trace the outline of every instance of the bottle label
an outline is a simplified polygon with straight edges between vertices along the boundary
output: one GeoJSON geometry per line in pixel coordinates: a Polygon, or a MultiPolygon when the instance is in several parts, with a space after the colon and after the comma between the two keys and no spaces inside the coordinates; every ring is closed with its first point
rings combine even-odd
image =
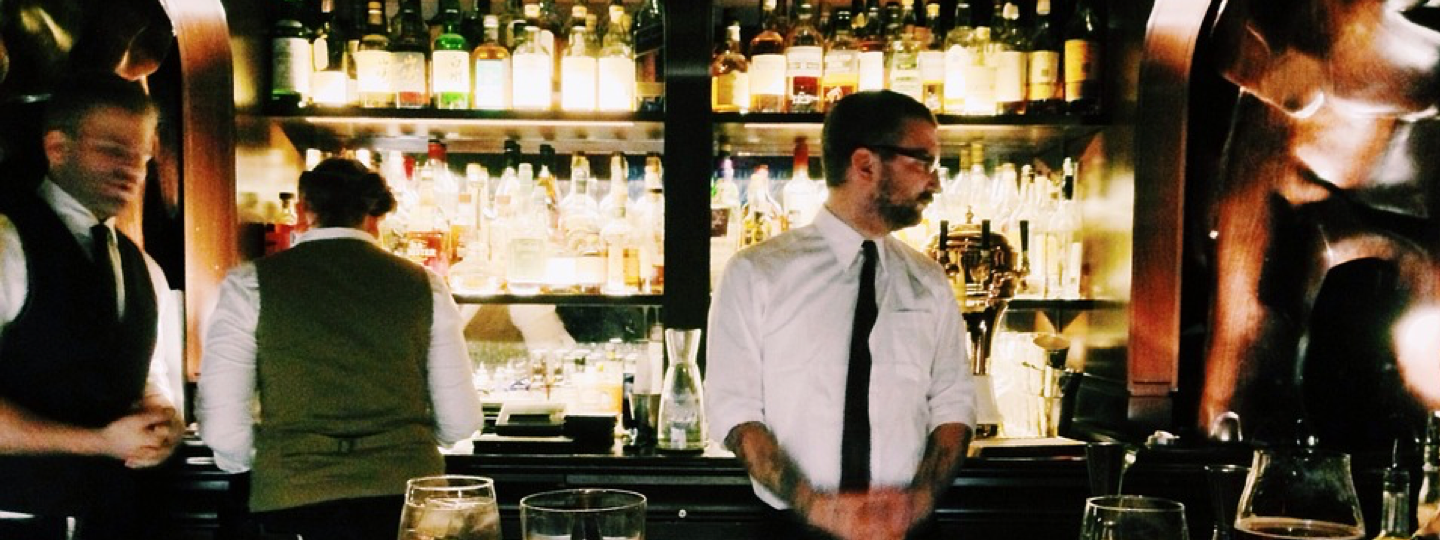
{"type": "Polygon", "coordinates": [[[595,58],[567,56],[561,59],[561,109],[567,111],[594,111],[596,107],[596,96],[597,92],[596,73],[597,67],[595,58]]]}
{"type": "Polygon", "coordinates": [[[599,70],[597,85],[598,96],[597,103],[599,110],[606,111],[635,111],[636,74],[634,60],[621,56],[600,57],[598,64],[599,70]]]}
{"type": "Polygon", "coordinates": [[[941,83],[945,77],[945,61],[944,54],[939,51],[927,51],[919,52],[919,66],[922,80],[927,84],[936,83],[941,83]]]}
{"type": "Polygon", "coordinates": [[[357,87],[361,93],[392,93],[391,58],[391,52],[380,50],[366,50],[356,52],[357,87]]]}
{"type": "Polygon", "coordinates": [[[750,92],[751,96],[762,95],[781,96],[785,95],[785,84],[786,62],[784,55],[772,54],[765,54],[752,57],[750,75],[750,92]]]}
{"type": "Polygon", "coordinates": [[[1011,103],[1024,101],[1026,86],[1026,78],[1027,72],[1025,64],[1026,57],[1025,52],[1011,50],[998,53],[996,72],[996,87],[995,91],[996,101],[1004,103],[1011,103]]]}
{"type": "Polygon", "coordinates": [[[424,53],[412,52],[392,52],[392,71],[394,88],[397,93],[402,95],[411,94],[426,94],[426,61],[424,53]]]}
{"type": "Polygon", "coordinates": [[[475,76],[474,107],[479,109],[502,110],[508,108],[508,82],[505,78],[509,72],[508,60],[476,60],[474,72],[475,76]]]}
{"type": "Polygon", "coordinates": [[[1048,100],[1058,96],[1059,68],[1060,54],[1055,51],[1032,51],[1029,55],[1028,100],[1033,101],[1048,100]]]}
{"type": "Polygon", "coordinates": [[[463,51],[446,51],[442,50],[432,53],[432,85],[436,93],[449,92],[468,93],[470,84],[469,78],[470,72],[468,68],[469,60],[469,54],[463,51]]]}
{"type": "Polygon", "coordinates": [[[308,83],[311,71],[311,55],[309,42],[302,38],[277,38],[272,41],[272,94],[308,94],[308,83]]]}
{"type": "Polygon", "coordinates": [[[1098,49],[1093,42],[1086,40],[1073,39],[1065,41],[1064,64],[1063,78],[1065,86],[1067,101],[1074,101],[1079,99],[1097,97],[1082,95],[1086,88],[1086,83],[1099,80],[1099,66],[1098,49]]]}
{"type": "Polygon", "coordinates": [[[858,87],[859,91],[880,90],[885,89],[885,54],[880,51],[867,51],[859,53],[859,76],[858,87]]]}
{"type": "Polygon", "coordinates": [[[714,79],[712,105],[716,108],[745,109],[749,104],[749,85],[748,74],[736,71],[732,71],[714,79]]]}
{"type": "Polygon", "coordinates": [[[817,78],[821,75],[823,66],[823,51],[821,47],[815,46],[796,46],[787,48],[785,55],[789,77],[813,77],[817,78]]]}
{"type": "Polygon", "coordinates": [[[553,71],[550,57],[542,54],[527,53],[515,55],[513,59],[513,87],[512,98],[515,109],[551,109],[551,75],[553,71]]]}

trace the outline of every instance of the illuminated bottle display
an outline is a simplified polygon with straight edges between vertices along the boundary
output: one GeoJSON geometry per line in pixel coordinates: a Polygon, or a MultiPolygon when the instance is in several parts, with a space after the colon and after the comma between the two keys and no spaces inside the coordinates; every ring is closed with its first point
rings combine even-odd
{"type": "Polygon", "coordinates": [[[850,10],[840,9],[835,12],[833,23],[834,35],[824,56],[824,70],[821,81],[820,93],[822,101],[822,109],[827,109],[842,98],[857,91],[859,76],[859,58],[858,43],[854,37],[851,28],[852,20],[850,10]]]}
{"type": "Polygon", "coordinates": [[[428,58],[430,49],[428,29],[422,17],[419,0],[404,0],[396,17],[398,32],[390,45],[393,83],[396,96],[396,106],[400,108],[423,108],[430,104],[428,85],[428,58]]]}
{"type": "Polygon", "coordinates": [[[764,9],[764,29],[751,40],[749,47],[751,57],[750,64],[750,95],[751,99],[750,112],[772,113],[785,111],[786,91],[786,62],[784,54],[785,42],[778,30],[779,26],[776,0],[765,0],[764,9]]]}
{"type": "Polygon", "coordinates": [[[471,56],[473,67],[473,91],[472,104],[475,109],[498,110],[508,109],[511,103],[510,96],[511,89],[510,76],[511,72],[509,52],[498,42],[499,30],[499,21],[496,15],[486,15],[483,21],[484,35],[483,41],[472,51],[471,56]]]}
{"type": "Polygon", "coordinates": [[[361,106],[373,108],[389,108],[395,105],[392,70],[392,55],[389,50],[389,40],[385,14],[384,1],[370,0],[367,4],[367,20],[364,33],[355,56],[357,85],[361,106]]]}
{"type": "Polygon", "coordinates": [[[813,6],[808,2],[802,2],[799,7],[796,24],[790,30],[785,51],[787,69],[788,111],[794,113],[818,112],[820,108],[819,88],[820,80],[823,71],[824,39],[811,23],[813,16],[813,6]]]}
{"type": "Polygon", "coordinates": [[[583,19],[572,27],[567,44],[567,48],[561,60],[561,109],[570,112],[585,112],[597,110],[597,59],[592,48],[583,19]]]}
{"type": "Polygon", "coordinates": [[[634,52],[623,22],[625,17],[623,6],[611,5],[609,11],[609,21],[599,56],[599,68],[597,85],[598,93],[598,109],[602,111],[634,111],[636,107],[635,91],[636,77],[634,52]]]}
{"type": "Polygon", "coordinates": [[[740,26],[738,21],[731,21],[726,30],[726,41],[724,47],[715,57],[711,65],[710,72],[712,79],[712,111],[717,112],[740,112],[749,109],[750,104],[749,91],[748,62],[740,50],[740,26]]]}
{"type": "Polygon", "coordinates": [[[514,52],[512,59],[512,107],[518,110],[550,110],[552,106],[552,86],[554,67],[551,56],[546,53],[540,42],[540,30],[536,25],[527,24],[524,30],[524,34],[514,52]]]}
{"type": "Polygon", "coordinates": [[[471,82],[471,49],[465,38],[460,33],[460,26],[462,19],[457,2],[453,1],[442,5],[440,16],[442,28],[438,36],[433,41],[431,65],[431,73],[434,107],[438,109],[469,109],[472,89],[471,82]]]}

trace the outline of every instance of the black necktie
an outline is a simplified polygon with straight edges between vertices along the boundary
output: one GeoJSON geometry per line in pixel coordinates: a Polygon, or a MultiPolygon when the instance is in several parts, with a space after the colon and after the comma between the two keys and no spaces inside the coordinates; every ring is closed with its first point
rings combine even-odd
{"type": "Polygon", "coordinates": [[[111,257],[111,237],[109,228],[102,224],[94,226],[90,229],[91,235],[92,260],[96,266],[98,272],[100,288],[102,292],[105,303],[102,307],[111,319],[118,319],[118,313],[115,271],[111,257]],[[107,310],[104,306],[108,306],[107,310]]]}
{"type": "Polygon", "coordinates": [[[869,486],[870,476],[869,466],[871,429],[868,416],[868,393],[872,360],[868,344],[868,339],[877,317],[878,311],[875,298],[875,280],[877,253],[874,242],[867,240],[862,243],[863,261],[850,343],[850,357],[847,376],[841,455],[841,476],[839,486],[842,491],[866,490],[869,486]]]}

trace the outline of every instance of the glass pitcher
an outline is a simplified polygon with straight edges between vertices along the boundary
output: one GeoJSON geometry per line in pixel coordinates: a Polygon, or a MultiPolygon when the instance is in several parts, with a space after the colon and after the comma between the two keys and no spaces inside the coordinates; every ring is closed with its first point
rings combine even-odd
{"type": "Polygon", "coordinates": [[[697,363],[698,349],[702,331],[698,329],[665,329],[665,338],[669,354],[670,364],[666,369],[658,415],[657,450],[672,452],[698,452],[704,450],[706,425],[703,407],[703,391],[700,372],[697,363]]]}
{"type": "Polygon", "coordinates": [[[1256,450],[1237,512],[1234,530],[1239,538],[1305,538],[1360,539],[1365,537],[1364,522],[1351,476],[1350,457],[1343,453],[1303,447],[1256,450]]]}

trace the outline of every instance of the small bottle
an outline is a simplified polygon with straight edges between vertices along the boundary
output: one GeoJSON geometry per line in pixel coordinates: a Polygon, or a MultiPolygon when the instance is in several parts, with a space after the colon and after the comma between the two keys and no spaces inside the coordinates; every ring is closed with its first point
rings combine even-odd
{"type": "Polygon", "coordinates": [[[1434,519],[1440,506],[1440,411],[1432,411],[1427,419],[1424,444],[1422,454],[1421,483],[1416,502],[1416,514],[1418,526],[1423,527],[1434,519]]]}
{"type": "Polygon", "coordinates": [[[1379,533],[1375,536],[1375,540],[1408,540],[1413,530],[1410,526],[1411,513],[1409,507],[1409,474],[1399,464],[1399,442],[1397,439],[1392,450],[1392,465],[1384,471],[1382,479],[1382,506],[1379,533]]]}

